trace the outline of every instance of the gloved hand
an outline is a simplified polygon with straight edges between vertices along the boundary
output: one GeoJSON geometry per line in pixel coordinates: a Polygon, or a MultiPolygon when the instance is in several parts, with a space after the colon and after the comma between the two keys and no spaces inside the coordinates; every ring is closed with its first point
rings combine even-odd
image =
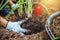
{"type": "Polygon", "coordinates": [[[18,4],[12,4],[11,6],[12,10],[16,10],[19,6],[18,4]]]}
{"type": "Polygon", "coordinates": [[[24,34],[25,33],[29,33],[31,31],[26,29],[21,28],[21,26],[20,25],[27,20],[21,20],[23,21],[13,22],[8,22],[6,29],[9,30],[19,33],[22,37],[24,34]]]}

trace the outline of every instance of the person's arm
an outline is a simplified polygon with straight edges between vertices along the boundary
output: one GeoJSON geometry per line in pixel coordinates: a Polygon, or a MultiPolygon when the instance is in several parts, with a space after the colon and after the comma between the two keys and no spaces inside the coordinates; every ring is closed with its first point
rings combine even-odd
{"type": "Polygon", "coordinates": [[[19,7],[19,4],[16,4],[12,2],[14,1],[10,0],[8,4],[11,6],[12,10],[16,11],[15,10],[19,7]]]}
{"type": "Polygon", "coordinates": [[[8,22],[8,21],[4,19],[4,18],[0,16],[0,23],[3,27],[7,27],[6,26],[8,22]]]}
{"type": "Polygon", "coordinates": [[[13,0],[10,0],[8,4],[11,6],[13,4],[15,4],[11,1],[13,0]]]}
{"type": "Polygon", "coordinates": [[[29,30],[23,28],[22,29],[20,25],[27,20],[23,20],[18,22],[10,22],[9,20],[9,22],[0,16],[0,24],[8,30],[13,31],[19,33],[22,37],[24,34],[25,33],[29,33],[31,31],[29,30]]]}

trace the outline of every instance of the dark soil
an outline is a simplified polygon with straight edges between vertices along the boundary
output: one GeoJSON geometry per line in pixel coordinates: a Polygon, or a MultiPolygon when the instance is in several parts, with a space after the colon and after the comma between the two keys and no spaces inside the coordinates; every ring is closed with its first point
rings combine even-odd
{"type": "MultiPolygon", "coordinates": [[[[3,28],[0,28],[0,40],[50,40],[50,39],[47,33],[46,32],[45,28],[45,24],[47,17],[45,14],[42,14],[38,17],[34,17],[34,16],[29,18],[28,20],[21,25],[22,27],[23,28],[32,30],[30,31],[32,32],[23,36],[21,36],[17,33],[7,30],[3,28]]],[[[22,17],[24,19],[25,18],[23,14],[23,16],[14,15],[12,15],[6,20],[11,21],[18,21],[22,20],[22,17]]]]}
{"type": "Polygon", "coordinates": [[[10,31],[7,30],[3,28],[0,28],[0,40],[38,40],[42,39],[43,40],[50,40],[50,39],[45,30],[40,33],[38,33],[30,35],[21,36],[17,33],[10,31]]]}

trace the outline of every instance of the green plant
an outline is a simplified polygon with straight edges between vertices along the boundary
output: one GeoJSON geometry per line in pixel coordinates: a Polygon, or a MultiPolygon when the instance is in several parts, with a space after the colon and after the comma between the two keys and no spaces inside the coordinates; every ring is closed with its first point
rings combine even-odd
{"type": "MultiPolygon", "coordinates": [[[[6,2],[1,6],[0,4],[0,10],[2,10],[6,5],[9,1],[10,0],[6,0],[6,2]]],[[[2,1],[2,3],[3,3],[3,2],[2,1]]]]}
{"type": "Polygon", "coordinates": [[[24,10],[27,15],[27,16],[32,16],[32,11],[33,9],[32,9],[32,0],[19,0],[17,3],[22,5],[20,5],[19,9],[18,9],[18,13],[20,15],[20,13],[23,13],[23,8],[25,8],[25,10],[24,10]],[[25,6],[24,4],[26,4],[25,6]],[[24,6],[23,5],[24,5],[24,6]]]}
{"type": "Polygon", "coordinates": [[[20,4],[20,7],[18,8],[18,12],[19,16],[23,11],[23,8],[24,0],[18,0],[17,4],[20,4]]]}
{"type": "Polygon", "coordinates": [[[28,7],[27,14],[28,12],[28,17],[31,16],[32,16],[32,9],[33,11],[32,6],[32,0],[28,0],[27,3],[28,3],[28,7]]]}

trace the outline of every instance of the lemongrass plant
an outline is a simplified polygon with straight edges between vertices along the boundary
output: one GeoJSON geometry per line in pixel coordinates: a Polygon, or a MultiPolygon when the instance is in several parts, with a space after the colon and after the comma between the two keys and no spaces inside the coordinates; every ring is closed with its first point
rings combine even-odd
{"type": "Polygon", "coordinates": [[[19,16],[22,12],[23,14],[23,6],[24,0],[18,0],[17,4],[21,4],[19,8],[18,9],[18,14],[19,16]]]}
{"type": "Polygon", "coordinates": [[[20,0],[16,3],[21,4],[18,10],[18,14],[20,15],[20,13],[23,13],[23,7],[24,7],[25,10],[24,10],[28,17],[31,17],[32,15],[32,9],[33,11],[32,6],[32,0],[20,0]],[[23,6],[23,3],[24,5],[26,2],[26,5],[23,6]]]}
{"type": "Polygon", "coordinates": [[[34,2],[34,0],[18,0],[16,3],[16,4],[19,4],[20,7],[17,9],[18,10],[18,15],[19,15],[24,12],[23,11],[25,11],[26,14],[27,14],[28,17],[31,17],[32,16],[33,8],[32,5],[34,5],[34,4],[40,4],[43,8],[45,8],[46,11],[49,15],[50,13],[47,7],[43,3],[38,3],[38,0],[36,0],[36,2],[34,2]],[[23,10],[23,7],[25,10],[23,10]],[[25,3],[26,5],[24,5],[25,3]],[[24,6],[23,5],[24,5],[24,6]]]}
{"type": "Polygon", "coordinates": [[[27,14],[28,12],[28,17],[31,17],[32,15],[32,9],[33,11],[32,6],[32,0],[27,0],[28,7],[27,14]]]}

